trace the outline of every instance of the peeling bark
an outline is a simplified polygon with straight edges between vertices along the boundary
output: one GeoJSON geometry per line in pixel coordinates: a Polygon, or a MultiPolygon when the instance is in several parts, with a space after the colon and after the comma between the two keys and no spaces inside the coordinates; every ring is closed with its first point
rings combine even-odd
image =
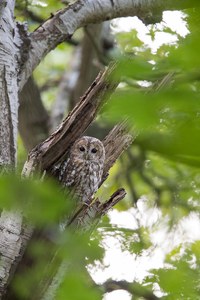
{"type": "Polygon", "coordinates": [[[1,89],[0,99],[0,166],[6,166],[4,165],[15,166],[16,156],[17,125],[18,119],[18,88],[17,77],[19,65],[18,66],[20,41],[17,28],[15,26],[13,14],[14,6],[14,1],[4,1],[1,8],[0,29],[0,91],[1,89]]]}
{"type": "MultiPolygon", "coordinates": [[[[92,122],[104,101],[105,93],[114,91],[117,85],[118,84],[111,81],[111,75],[115,68],[112,66],[106,71],[100,74],[74,109],[63,122],[58,130],[53,133],[48,139],[33,149],[30,154],[26,164],[25,165],[23,175],[29,177],[38,169],[42,172],[47,169],[50,172],[53,165],[60,157],[67,152],[71,145],[84,131],[91,122],[92,122]],[[46,160],[46,154],[48,157],[46,160]]],[[[111,196],[109,200],[102,204],[97,198],[90,206],[80,204],[80,207],[78,206],[70,219],[66,221],[66,226],[72,226],[80,230],[87,231],[92,230],[102,216],[119,201],[126,195],[124,189],[120,189],[111,196]]],[[[104,142],[106,153],[106,157],[103,180],[105,180],[108,174],[109,169],[126,148],[132,143],[132,136],[126,133],[125,124],[120,124],[116,126],[106,138],[104,142]]],[[[56,274],[52,274],[46,271],[47,278],[42,278],[41,288],[38,288],[38,293],[30,296],[30,299],[41,299],[46,291],[49,296],[48,287],[56,274]],[[45,290],[43,282],[48,282],[45,290]]],[[[23,249],[20,250],[22,254],[26,244],[33,234],[32,227],[27,225],[27,229],[26,240],[23,241],[23,249]]],[[[5,299],[15,299],[12,293],[12,296],[5,299]]],[[[51,262],[52,256],[50,260],[48,265],[51,266],[51,262]]],[[[20,272],[21,267],[19,266],[18,271],[20,272]]],[[[23,266],[23,260],[20,265],[23,266]]]]}
{"type": "Polygon", "coordinates": [[[21,258],[25,249],[27,242],[27,238],[31,236],[33,229],[31,225],[27,226],[23,224],[23,218],[21,212],[10,212],[4,210],[1,215],[0,222],[0,255],[1,253],[0,262],[0,300],[5,295],[6,289],[12,278],[15,270],[20,258],[21,258]]]}
{"type": "Polygon", "coordinates": [[[61,124],[59,128],[47,139],[42,143],[35,148],[30,153],[27,161],[24,167],[23,174],[25,176],[30,176],[33,171],[34,173],[36,168],[41,171],[47,170],[66,153],[67,149],[73,144],[75,140],[79,138],[93,120],[107,97],[109,97],[110,93],[114,91],[118,84],[118,83],[111,81],[111,77],[115,68],[114,64],[104,72],[101,72],[93,83],[82,98],[78,104],[61,124]]]}
{"type": "Polygon", "coordinates": [[[137,16],[143,19],[150,16],[161,15],[163,10],[169,10],[182,9],[199,5],[196,1],[187,0],[183,1],[179,0],[125,0],[121,1],[117,0],[79,0],[64,9],[59,11],[30,35],[30,45],[27,49],[27,58],[22,67],[20,74],[20,89],[21,89],[36,67],[45,56],[49,52],[57,46],[58,44],[71,37],[77,29],[92,23],[98,23],[115,18],[130,16],[137,16]]]}
{"type": "MultiPolygon", "coordinates": [[[[193,6],[198,5],[196,1],[187,0],[183,1],[177,0],[168,0],[164,1],[158,0],[126,0],[122,1],[116,0],[79,0],[68,7],[56,13],[53,17],[48,20],[29,36],[25,27],[20,25],[15,25],[13,15],[15,0],[1,1],[0,8],[0,87],[1,92],[0,99],[0,166],[15,165],[17,129],[18,109],[18,82],[21,90],[34,69],[45,56],[50,51],[67,38],[71,37],[75,30],[90,23],[96,23],[117,17],[134,16],[144,17],[149,14],[159,14],[165,9],[180,9],[193,6]]],[[[49,138],[39,145],[30,153],[29,158],[24,168],[24,175],[29,176],[37,169],[42,171],[51,168],[52,164],[59,160],[64,153],[70,146],[84,131],[92,121],[96,115],[102,104],[102,100],[106,93],[114,90],[117,84],[104,79],[109,79],[112,69],[108,69],[106,73],[101,73],[69,116],[63,122],[56,132],[52,134],[49,138]]],[[[0,251],[1,255],[0,274],[0,297],[6,294],[6,289],[15,271],[18,262],[21,258],[27,243],[32,234],[33,228],[29,225],[23,224],[21,213],[4,211],[1,216],[0,221],[0,251]]],[[[82,225],[90,226],[90,222],[98,211],[100,215],[105,212],[120,198],[119,196],[124,190],[122,190],[116,192],[106,204],[105,207],[99,204],[98,200],[94,202],[94,209],[90,211],[92,206],[83,210],[78,211],[78,214],[83,213],[82,225]]],[[[116,145],[112,145],[112,135],[105,142],[111,149],[116,148],[116,145]]],[[[115,155],[110,151],[110,160],[114,162],[118,154],[116,149],[115,150],[115,155]]],[[[128,143],[125,138],[125,144],[127,147],[128,143]]],[[[75,223],[76,219],[71,220],[75,223]]],[[[120,136],[118,142],[121,141],[120,136]]],[[[109,165],[109,158],[107,162],[109,165]]]]}
{"type": "MultiPolygon", "coordinates": [[[[15,25],[13,16],[15,1],[2,1],[0,8],[1,17],[0,18],[0,91],[1,89],[0,98],[0,166],[3,168],[14,167],[16,162],[17,122],[18,124],[18,82],[17,82],[19,67],[19,50],[21,42],[19,37],[18,30],[15,25]]],[[[0,288],[0,299],[3,294],[11,276],[11,271],[12,265],[16,263],[22,243],[22,218],[20,213],[14,212],[3,211],[0,218],[0,288]]]]}

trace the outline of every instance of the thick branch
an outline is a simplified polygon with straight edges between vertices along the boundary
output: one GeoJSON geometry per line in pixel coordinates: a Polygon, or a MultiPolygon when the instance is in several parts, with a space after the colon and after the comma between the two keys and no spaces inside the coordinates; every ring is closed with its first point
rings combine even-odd
{"type": "Polygon", "coordinates": [[[103,216],[121,200],[126,196],[126,191],[122,188],[121,188],[114,192],[108,200],[102,203],[97,199],[89,206],[84,204],[79,209],[75,214],[69,221],[67,225],[69,225],[68,226],[72,224],[77,228],[82,231],[92,231],[93,229],[98,223],[101,217],[103,216]]]}
{"type": "Polygon", "coordinates": [[[117,159],[126,148],[131,144],[133,139],[132,135],[128,134],[127,133],[126,123],[124,122],[115,126],[106,137],[103,142],[104,144],[106,154],[106,158],[104,168],[103,180],[107,175],[107,173],[117,159]]]}
{"type": "Polygon", "coordinates": [[[115,90],[117,83],[113,83],[111,80],[111,76],[116,66],[112,66],[103,73],[100,73],[96,79],[77,105],[64,121],[62,123],[60,127],[47,139],[42,143],[35,148],[30,152],[28,160],[24,167],[23,173],[25,176],[29,176],[30,172],[34,172],[36,167],[42,171],[46,170],[51,167],[54,162],[58,161],[61,156],[65,153],[74,142],[78,138],[79,138],[93,120],[97,114],[105,99],[105,97],[109,96],[110,92],[115,90]]]}
{"type": "MultiPolygon", "coordinates": [[[[1,89],[0,98],[0,167],[10,166],[14,167],[16,160],[17,128],[18,110],[18,91],[17,80],[19,53],[20,41],[18,32],[14,22],[14,8],[15,0],[9,1],[2,1],[0,5],[0,91],[1,89]]],[[[0,222],[0,262],[1,260],[0,269],[0,297],[4,293],[6,285],[10,277],[11,271],[11,267],[15,260],[22,243],[20,236],[21,230],[21,217],[16,213],[10,213],[6,211],[1,213],[0,222]]]]}
{"type": "MultiPolygon", "coordinates": [[[[113,91],[117,85],[117,83],[112,83],[110,77],[115,69],[113,66],[105,72],[100,74],[84,96],[77,105],[69,116],[63,122],[58,130],[54,133],[45,141],[34,149],[31,153],[24,169],[24,176],[30,176],[38,167],[42,171],[46,169],[50,169],[53,163],[59,159],[69,148],[72,143],[80,136],[95,117],[105,98],[105,93],[113,91]]],[[[73,228],[79,228],[79,230],[90,231],[98,222],[101,217],[119,201],[126,195],[124,189],[119,189],[106,202],[102,203],[97,199],[89,206],[81,204],[76,210],[70,219],[66,221],[66,226],[73,225],[73,228]]],[[[115,127],[105,139],[104,143],[106,151],[106,158],[104,172],[104,179],[105,179],[111,166],[132,141],[132,139],[130,135],[126,133],[125,126],[123,123],[115,127]]],[[[44,280],[48,282],[56,275],[47,273],[48,278],[44,280]]],[[[32,231],[30,227],[29,237],[30,239],[32,231]]],[[[41,299],[41,294],[38,294],[37,299],[41,299]]],[[[44,290],[41,286],[42,292],[44,290]]],[[[40,293],[39,288],[38,291],[40,293]]]]}
{"type": "Polygon", "coordinates": [[[17,80],[19,53],[20,41],[18,31],[15,26],[13,14],[14,8],[14,1],[3,1],[0,5],[0,74],[0,142],[0,166],[7,165],[15,165],[16,152],[17,130],[18,106],[18,91],[17,80]]]}
{"type": "Polygon", "coordinates": [[[0,266],[0,300],[5,295],[7,286],[11,280],[20,257],[23,255],[23,252],[27,243],[27,239],[29,239],[32,233],[32,226],[23,224],[23,218],[21,212],[10,212],[4,210],[1,215],[0,222],[0,250],[1,258],[0,256],[1,261],[0,266]]]}
{"type": "Polygon", "coordinates": [[[144,19],[149,16],[160,14],[165,10],[182,9],[198,5],[197,1],[185,0],[133,0],[111,0],[79,0],[64,9],[59,11],[52,17],[43,24],[34,32],[30,35],[30,44],[27,44],[27,49],[25,49],[27,53],[26,58],[21,71],[20,80],[20,88],[22,88],[26,81],[30,76],[35,68],[46,55],[50,51],[55,48],[58,44],[71,37],[78,28],[85,26],[91,23],[98,23],[118,17],[133,16],[137,16],[144,19]]]}
{"type": "MultiPolygon", "coordinates": [[[[103,205],[100,201],[96,200],[90,207],[83,205],[79,212],[71,221],[69,225],[73,224],[75,226],[78,233],[85,231],[92,230],[97,224],[101,217],[107,213],[112,207],[125,197],[126,193],[124,189],[120,189],[114,193],[103,205]]],[[[69,269],[70,263],[63,261],[59,267],[58,270],[53,279],[52,280],[50,272],[48,272],[49,277],[48,278],[50,284],[48,285],[46,290],[43,290],[44,296],[41,294],[37,296],[37,299],[47,300],[51,300],[55,299],[57,291],[62,283],[66,273],[69,269]]],[[[53,259],[58,255],[58,253],[56,253],[53,259]]],[[[33,300],[35,299],[30,299],[33,300]]]]}
{"type": "Polygon", "coordinates": [[[47,112],[44,107],[41,99],[39,90],[37,86],[32,77],[30,77],[19,96],[20,103],[19,110],[19,130],[24,144],[27,150],[29,151],[48,136],[49,130],[49,117],[47,112]]]}
{"type": "Polygon", "coordinates": [[[152,293],[148,288],[144,287],[137,283],[131,283],[126,281],[122,281],[108,280],[100,287],[105,289],[105,292],[111,292],[117,290],[125,290],[129,292],[133,297],[141,297],[147,300],[157,300],[161,299],[159,298],[152,293]]]}

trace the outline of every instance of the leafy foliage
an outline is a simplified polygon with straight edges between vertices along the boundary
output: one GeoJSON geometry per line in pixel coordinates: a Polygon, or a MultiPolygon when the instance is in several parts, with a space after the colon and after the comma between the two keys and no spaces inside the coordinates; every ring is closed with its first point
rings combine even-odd
{"type": "MultiPolygon", "coordinates": [[[[108,124],[127,118],[136,138],[133,146],[113,169],[105,188],[104,198],[122,184],[128,191],[127,199],[118,205],[117,210],[105,218],[94,233],[88,246],[88,237],[76,236],[70,232],[59,235],[59,254],[58,261],[64,259],[74,265],[67,274],[64,282],[59,291],[58,299],[82,299],[100,299],[103,291],[92,287],[92,281],[85,269],[86,264],[94,279],[95,273],[102,272],[103,282],[111,278],[123,280],[126,275],[119,273],[123,266],[118,258],[117,272],[105,273],[109,268],[109,262],[106,258],[110,248],[128,256],[138,269],[138,273],[133,269],[129,269],[130,281],[137,281],[131,286],[122,287],[138,299],[157,299],[156,295],[165,299],[199,299],[199,235],[185,237],[181,230],[189,220],[189,227],[196,226],[195,218],[199,219],[200,163],[200,99],[199,66],[200,62],[199,23],[199,11],[194,9],[185,12],[184,17],[189,29],[188,35],[183,38],[170,28],[163,26],[160,30],[157,25],[148,26],[149,36],[153,42],[158,32],[165,32],[177,37],[177,42],[169,45],[165,43],[154,51],[139,38],[136,30],[116,34],[117,43],[122,55],[117,54],[118,66],[112,80],[120,78],[121,82],[117,91],[105,107],[102,113],[108,124]],[[147,258],[156,263],[146,267],[147,258]],[[162,252],[162,262],[156,260],[162,252]],[[117,216],[117,223],[113,220],[115,212],[117,216]],[[123,220],[120,225],[120,217],[125,213],[123,220]]],[[[15,208],[24,210],[28,217],[38,228],[55,225],[64,212],[71,210],[70,202],[66,200],[55,183],[22,181],[13,176],[0,179],[0,207],[8,209],[15,208]]],[[[27,297],[32,290],[36,277],[45,270],[46,263],[45,254],[51,252],[47,244],[42,241],[33,245],[30,250],[37,261],[36,267],[16,279],[14,285],[21,297],[27,297]]],[[[34,29],[42,19],[62,6],[57,1],[17,1],[16,11],[18,18],[23,20],[28,17],[30,28],[34,29]]],[[[52,52],[35,74],[37,80],[44,85],[47,77],[55,84],[64,68],[61,62],[65,56],[68,63],[72,49],[68,46],[60,46],[57,52],[52,52]],[[51,61],[55,61],[53,72],[51,61]]],[[[44,93],[45,104],[49,108],[56,91],[55,86],[52,94],[44,93]]],[[[55,243],[51,250],[57,250],[58,244],[55,243]]],[[[51,269],[58,268],[57,263],[51,269]]],[[[189,229],[191,235],[194,230],[189,229]]]]}
{"type": "Polygon", "coordinates": [[[40,296],[40,291],[45,287],[40,285],[40,279],[43,282],[44,278],[52,278],[58,271],[60,266],[64,261],[70,270],[67,274],[65,279],[59,290],[59,299],[65,299],[66,295],[66,291],[74,299],[80,298],[80,291],[83,295],[83,299],[92,299],[95,294],[95,299],[99,298],[101,293],[93,289],[88,274],[85,269],[86,257],[88,262],[102,258],[102,250],[97,241],[88,244],[88,235],[83,232],[74,234],[74,228],[69,228],[67,232],[60,230],[60,224],[65,221],[70,217],[74,206],[70,200],[61,190],[57,183],[49,179],[45,181],[21,179],[13,174],[0,176],[0,208],[19,212],[23,210],[24,218],[35,227],[32,241],[25,253],[24,260],[12,282],[13,289],[21,299],[29,299],[34,292],[36,298],[40,296]],[[37,284],[37,291],[34,289],[37,284]],[[75,287],[79,286],[78,291],[75,287]]]}
{"type": "MultiPolygon", "coordinates": [[[[124,84],[119,86],[118,90],[112,97],[105,110],[105,114],[109,122],[127,118],[136,136],[135,145],[124,160],[122,175],[118,177],[118,181],[125,181],[131,193],[136,211],[132,213],[137,220],[138,198],[146,194],[149,210],[155,202],[163,217],[167,217],[168,221],[163,226],[163,222],[157,221],[144,229],[141,221],[131,235],[137,234],[140,242],[139,254],[141,261],[146,247],[146,255],[151,256],[157,246],[153,243],[152,236],[155,229],[157,233],[166,230],[174,232],[187,220],[186,215],[190,220],[190,227],[194,226],[190,216],[193,211],[199,219],[199,183],[200,123],[199,114],[200,110],[199,87],[199,54],[200,47],[198,35],[199,31],[195,22],[199,16],[199,10],[187,11],[187,20],[190,32],[184,39],[180,38],[177,44],[168,46],[164,45],[154,54],[138,42],[136,36],[136,47],[132,38],[136,33],[118,34],[118,40],[127,55],[122,57],[115,75],[118,79],[122,77],[124,84]],[[145,235],[149,240],[149,245],[145,241],[145,235]]],[[[152,284],[152,289],[164,299],[198,299],[199,291],[198,254],[193,251],[190,243],[200,237],[186,241],[179,235],[178,247],[186,249],[184,255],[180,255],[174,260],[173,250],[163,267],[151,272],[151,276],[145,281],[152,284]],[[159,284],[160,290],[156,292],[154,283],[159,284]],[[191,264],[192,257],[195,263],[191,264]]],[[[170,247],[176,248],[176,241],[169,246],[161,251],[170,253],[170,247]]],[[[136,248],[127,246],[131,253],[135,254],[136,248]]],[[[130,240],[130,233],[123,238],[130,240]]],[[[156,28],[151,27],[151,31],[156,32],[156,28]]],[[[145,220],[145,210],[143,210],[143,217],[145,220]]],[[[170,236],[165,239],[170,241],[170,236]]],[[[193,245],[199,244],[198,240],[193,245]]]]}

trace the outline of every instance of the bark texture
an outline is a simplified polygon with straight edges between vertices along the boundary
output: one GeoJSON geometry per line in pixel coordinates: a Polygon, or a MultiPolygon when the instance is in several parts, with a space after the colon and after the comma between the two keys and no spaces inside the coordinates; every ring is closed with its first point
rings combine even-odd
{"type": "Polygon", "coordinates": [[[71,37],[77,29],[92,23],[98,23],[118,17],[137,16],[143,19],[152,19],[148,16],[160,16],[164,10],[169,10],[182,9],[199,5],[196,1],[186,0],[182,1],[178,0],[165,0],[167,1],[159,0],[111,0],[79,0],[64,9],[59,11],[55,14],[30,35],[26,44],[26,56],[23,63],[20,74],[20,90],[32,73],[35,68],[46,55],[50,51],[55,48],[58,44],[71,37]]]}
{"type": "MultiPolygon", "coordinates": [[[[111,81],[111,74],[115,71],[115,66],[111,66],[108,70],[100,74],[74,109],[63,122],[58,130],[53,133],[49,138],[32,150],[27,161],[24,168],[23,175],[30,177],[36,170],[42,172],[47,169],[50,173],[53,164],[68,151],[71,145],[84,131],[93,120],[105,100],[105,93],[114,91],[117,85],[118,84],[111,81]],[[62,142],[62,148],[60,146],[62,142]],[[48,156],[46,161],[46,155],[48,156]]],[[[81,204],[77,208],[65,225],[67,229],[69,225],[72,226],[80,231],[90,231],[98,222],[103,215],[119,201],[124,198],[126,194],[124,189],[118,189],[105,203],[101,203],[97,198],[90,206],[81,204]]],[[[132,142],[132,136],[126,133],[126,128],[125,124],[119,124],[113,128],[113,129],[103,142],[105,147],[106,155],[103,178],[102,183],[107,178],[109,170],[116,160],[122,153],[132,142]]],[[[37,293],[31,294],[29,299],[47,299],[48,296],[50,300],[52,294],[53,296],[58,285],[54,284],[51,286],[53,281],[62,283],[63,276],[63,272],[60,273],[60,267],[57,274],[51,273],[51,265],[52,261],[59,261],[59,256],[56,252],[54,256],[49,258],[49,262],[47,264],[46,278],[41,278],[37,284],[39,285],[37,293]],[[48,265],[50,269],[48,272],[48,265]],[[46,283],[44,289],[44,282],[46,283]],[[48,289],[50,284],[50,291],[48,289]]],[[[23,253],[27,242],[31,237],[33,232],[31,226],[27,224],[26,229],[26,239],[24,239],[20,252],[23,253]]],[[[13,293],[4,299],[15,299],[13,293]]],[[[23,260],[18,269],[18,273],[23,267],[23,260]]],[[[61,272],[63,269],[61,266],[61,272]]]]}
{"type": "Polygon", "coordinates": [[[19,66],[18,62],[19,60],[19,53],[20,41],[18,31],[15,25],[14,20],[13,11],[14,13],[14,1],[2,1],[0,9],[0,15],[1,13],[0,22],[0,91],[1,89],[0,98],[0,162],[0,166],[11,165],[15,165],[16,147],[17,134],[18,112],[18,88],[17,77],[19,66]]]}
{"type": "MultiPolygon", "coordinates": [[[[2,0],[0,4],[0,98],[0,166],[11,165],[15,164],[18,112],[18,83],[21,90],[35,68],[45,56],[60,43],[66,39],[71,37],[76,30],[91,23],[97,23],[117,17],[134,16],[145,18],[149,15],[159,15],[164,10],[185,8],[199,5],[197,1],[187,0],[121,0],[79,0],[63,10],[59,11],[36,30],[29,35],[25,26],[14,22],[13,15],[15,0],[6,1],[2,0]]],[[[80,102],[63,122],[56,132],[32,151],[24,168],[24,175],[29,176],[37,169],[41,171],[50,169],[53,164],[62,157],[70,146],[84,131],[92,121],[101,107],[103,98],[115,89],[118,83],[113,83],[109,80],[112,72],[112,68],[105,73],[101,73],[83,97],[80,102]]],[[[0,220],[0,252],[1,256],[0,273],[0,299],[6,294],[6,289],[15,271],[18,262],[21,258],[26,245],[32,234],[32,227],[23,223],[21,212],[11,212],[3,211],[0,220]]],[[[124,195],[123,190],[119,190],[103,205],[96,201],[93,208],[81,208],[77,215],[82,218],[82,226],[90,224],[93,217],[100,216],[110,208],[124,195]]],[[[114,162],[120,153],[116,147],[121,140],[120,133],[118,143],[113,143],[112,132],[110,138],[105,139],[105,144],[109,145],[110,152],[106,163],[114,162]]],[[[124,145],[128,145],[131,141],[122,133],[124,145]]],[[[76,217],[71,221],[76,222],[76,217]]]]}
{"type": "Polygon", "coordinates": [[[47,139],[42,143],[35,148],[30,152],[28,160],[25,164],[23,172],[24,176],[30,176],[33,171],[34,173],[36,168],[41,171],[47,170],[66,153],[66,150],[73,144],[76,139],[80,137],[82,133],[86,130],[97,114],[101,107],[105,101],[105,99],[109,97],[110,93],[114,91],[118,84],[119,83],[111,81],[111,77],[115,69],[115,65],[113,65],[105,71],[100,73],[96,79],[87,91],[78,104],[61,124],[59,128],[47,139]]]}
{"type": "MultiPolygon", "coordinates": [[[[0,5],[0,91],[1,89],[0,98],[0,166],[7,169],[8,166],[13,168],[16,162],[16,148],[17,134],[18,112],[18,86],[19,56],[20,58],[19,49],[21,44],[18,30],[14,21],[14,9],[15,1],[11,0],[12,1],[2,1],[0,5]]],[[[21,214],[17,212],[11,212],[5,211],[1,213],[0,222],[0,297],[3,295],[12,273],[11,268],[18,255],[21,248],[22,221],[21,214]]]]}

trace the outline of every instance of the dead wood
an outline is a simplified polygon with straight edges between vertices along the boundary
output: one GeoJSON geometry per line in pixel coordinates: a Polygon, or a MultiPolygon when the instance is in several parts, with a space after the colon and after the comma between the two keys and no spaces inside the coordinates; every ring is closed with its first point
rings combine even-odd
{"type": "MultiPolygon", "coordinates": [[[[51,170],[53,164],[55,163],[65,155],[75,140],[80,137],[93,120],[102,106],[117,86],[119,82],[113,82],[111,79],[117,65],[111,65],[105,72],[101,72],[73,110],[62,123],[58,129],[48,138],[43,142],[34,148],[30,153],[23,169],[23,176],[28,177],[32,176],[37,171],[42,172],[51,170]]],[[[91,232],[98,223],[102,216],[106,214],[115,204],[125,197],[126,193],[124,189],[120,188],[106,201],[100,202],[99,199],[95,199],[90,205],[80,204],[75,211],[67,221],[66,228],[71,227],[78,232],[91,232]]],[[[102,183],[107,178],[109,170],[122,153],[132,142],[132,136],[127,131],[125,122],[124,122],[114,127],[103,141],[106,152],[106,157],[102,183]]],[[[46,272],[46,278],[43,278],[39,285],[41,285],[41,289],[38,289],[37,299],[43,299],[52,281],[58,275],[53,272],[46,272]],[[45,282],[46,289],[44,291],[43,284],[45,282]]],[[[17,273],[19,274],[24,268],[23,262],[27,261],[25,252],[25,255],[18,267],[17,273]]],[[[57,258],[57,251],[53,256],[50,255],[48,265],[51,271],[51,263],[57,258]]],[[[26,243],[31,238],[33,231],[30,225],[31,230],[27,230],[26,243]]],[[[5,299],[17,299],[11,290],[10,295],[5,299]]],[[[29,228],[29,227],[26,223],[26,228],[29,228]]],[[[29,299],[35,299],[34,296],[29,299]]],[[[62,277],[58,280],[62,281],[62,277]]],[[[52,294],[56,291],[52,290],[52,294]]]]}
{"type": "Polygon", "coordinates": [[[105,71],[100,73],[81,99],[75,107],[64,120],[56,131],[49,136],[45,141],[35,147],[29,154],[28,159],[24,166],[23,172],[23,176],[28,177],[35,172],[35,170],[42,172],[42,171],[47,170],[67,152],[76,139],[80,137],[94,119],[107,98],[109,97],[110,93],[114,91],[118,84],[118,82],[113,82],[111,79],[116,66],[112,65],[105,71]]]}

